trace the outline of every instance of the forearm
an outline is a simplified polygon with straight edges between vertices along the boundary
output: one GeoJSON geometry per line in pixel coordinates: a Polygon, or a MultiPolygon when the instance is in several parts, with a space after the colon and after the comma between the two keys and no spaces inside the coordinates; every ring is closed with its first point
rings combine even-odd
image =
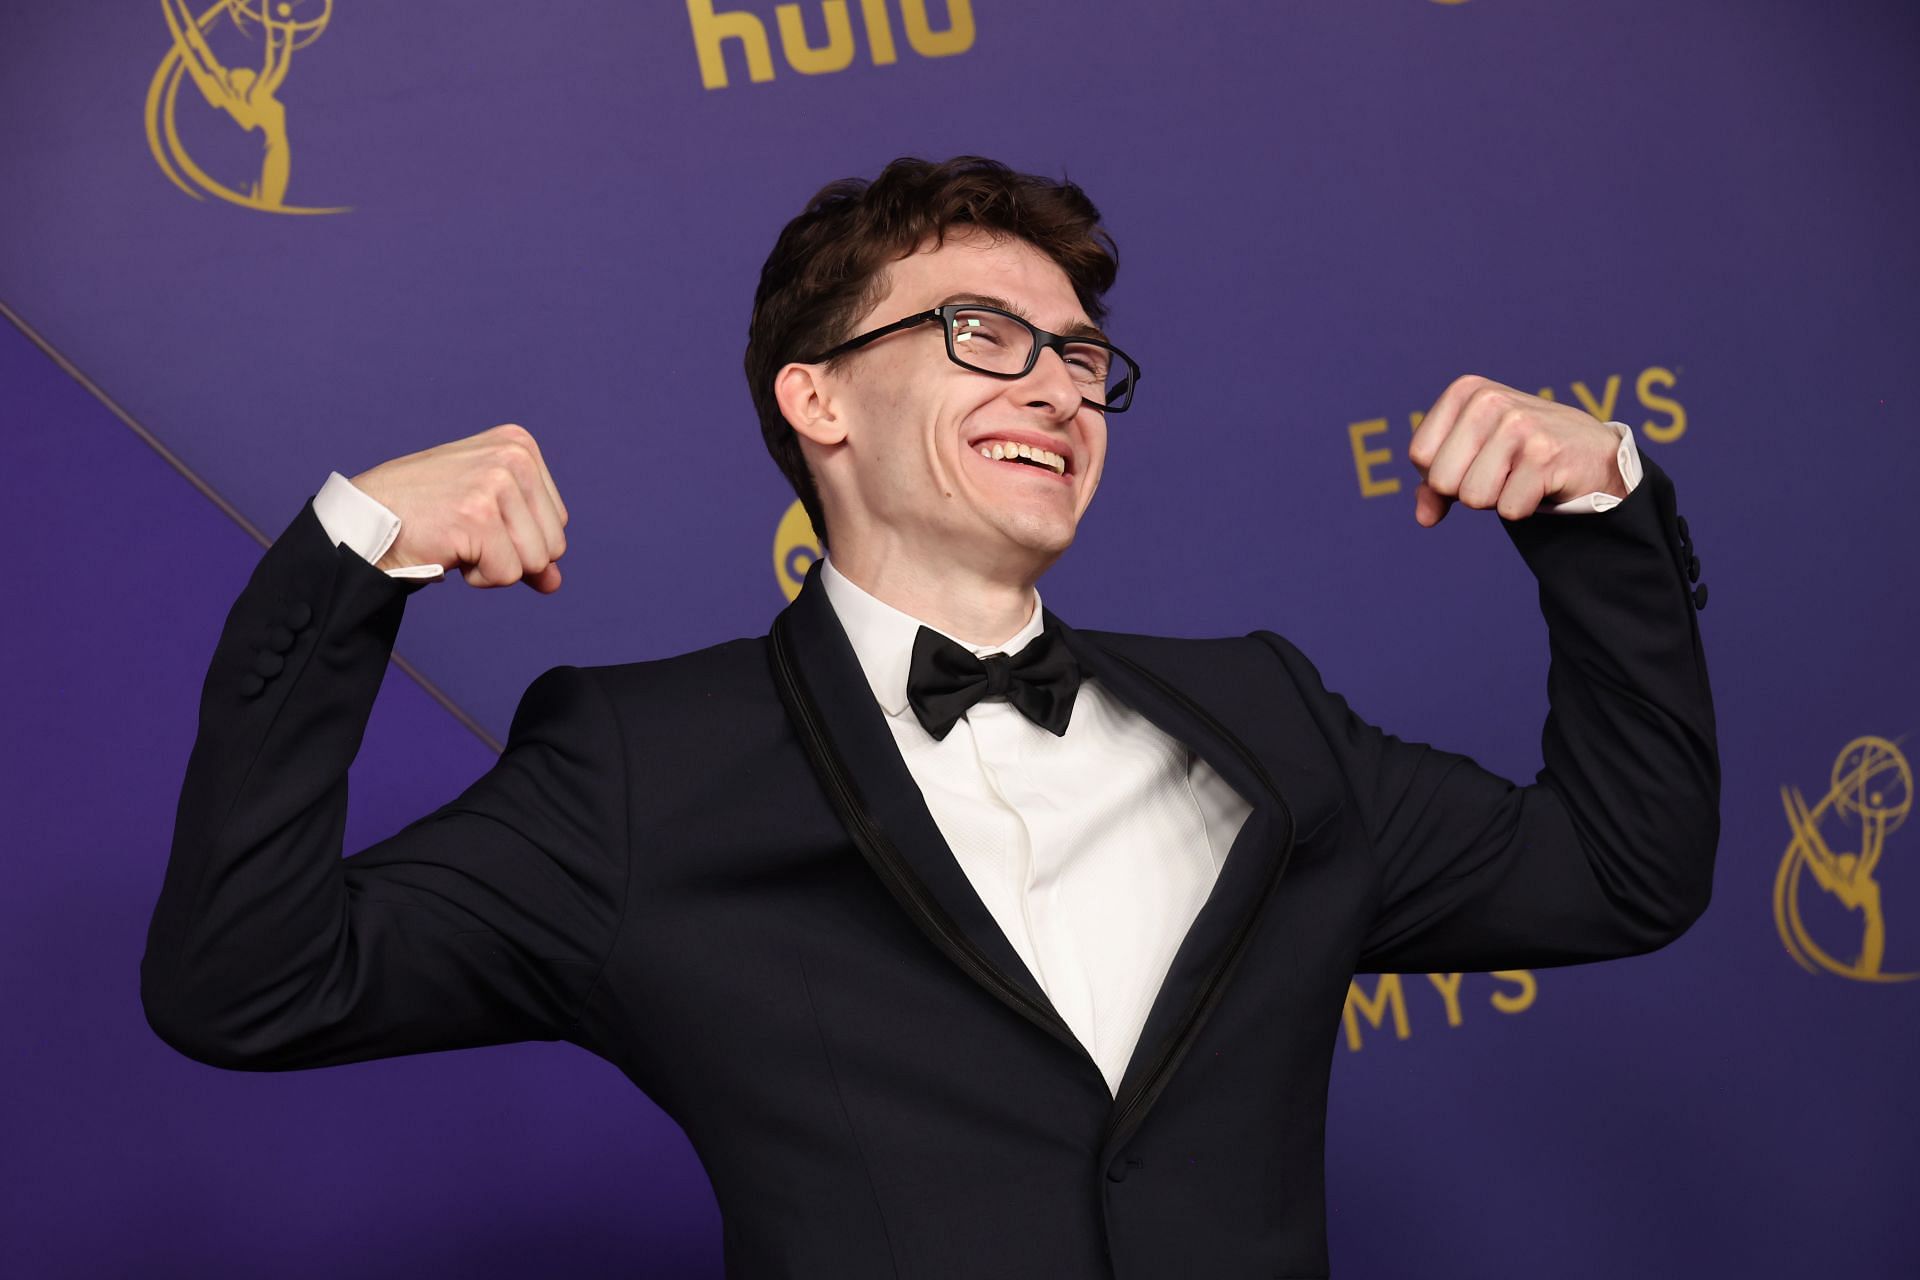
{"type": "Polygon", "coordinates": [[[1718,836],[1720,779],[1715,712],[1672,483],[1656,465],[1649,463],[1643,489],[1618,508],[1572,528],[1561,522],[1518,521],[1507,530],[1536,576],[1551,649],[1550,711],[1542,737],[1544,764],[1538,782],[1559,795],[1603,892],[1627,915],[1638,914],[1649,932],[1677,934],[1707,905],[1718,836]]]}
{"type": "Polygon", "coordinates": [[[257,1043],[268,1023],[287,1031],[286,1012],[311,998],[338,957],[348,914],[342,862],[348,774],[385,672],[410,585],[396,582],[328,540],[309,504],[265,554],[227,617],[202,691],[198,730],[179,800],[170,856],[142,964],[142,995],[155,1030],[181,1050],[210,1060],[257,1043]]]}
{"type": "Polygon", "coordinates": [[[1707,905],[1718,832],[1719,771],[1712,700],[1679,537],[1671,481],[1651,462],[1635,491],[1613,510],[1572,519],[1543,514],[1503,524],[1537,578],[1551,654],[1544,769],[1525,786],[1490,772],[1468,757],[1394,736],[1358,716],[1291,644],[1266,634],[1318,724],[1354,798],[1375,863],[1378,900],[1356,967],[1363,971],[1433,972],[1546,967],[1645,953],[1676,938],[1707,905]]]}

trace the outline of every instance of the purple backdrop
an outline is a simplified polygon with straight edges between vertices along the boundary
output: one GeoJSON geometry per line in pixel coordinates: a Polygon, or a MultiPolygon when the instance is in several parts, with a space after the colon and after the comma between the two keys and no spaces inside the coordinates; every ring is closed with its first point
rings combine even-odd
{"type": "MultiPolygon", "coordinates": [[[[1529,578],[1489,513],[1458,510],[1432,532],[1413,523],[1407,418],[1467,371],[1607,410],[1674,476],[1713,595],[1702,617],[1723,728],[1724,832],[1714,908],[1678,945],[1630,962],[1460,982],[1457,1025],[1427,978],[1403,980],[1407,1036],[1359,1017],[1337,1047],[1327,1170],[1334,1265],[1348,1276],[1914,1275],[1920,1258],[1905,1192],[1916,1172],[1916,986],[1797,967],[1775,920],[1774,878],[1791,841],[1781,786],[1819,798],[1843,744],[1920,728],[1912,557],[1920,542],[1913,358],[1920,332],[1920,23],[1909,4],[1617,3],[1597,9],[1400,0],[1305,4],[889,0],[890,62],[853,5],[851,65],[802,75],[762,0],[718,0],[761,20],[772,78],[758,81],[740,40],[721,49],[726,86],[707,86],[687,4],[337,5],[283,84],[288,204],[350,209],[294,216],[182,189],[182,155],[238,194],[270,185],[260,142],[181,84],[169,139],[146,131],[148,89],[174,45],[156,0],[108,6],[8,6],[0,28],[0,360],[0,449],[24,540],[6,628],[5,894],[0,896],[0,1272],[29,1275],[719,1274],[718,1212],[685,1135],[604,1063],[563,1047],[530,1045],[279,1076],[221,1073],[173,1055],[144,1027],[135,986],[207,658],[259,546],[105,403],[108,398],[246,520],[275,535],[326,477],[512,420],[538,435],[571,510],[566,588],[554,597],[436,585],[411,602],[399,649],[483,733],[501,737],[521,689],[548,665],[635,660],[761,632],[784,599],[772,556],[789,495],[761,448],[738,367],[753,281],[773,235],[820,183],[908,154],[984,153],[1081,182],[1105,210],[1123,251],[1111,329],[1148,370],[1080,542],[1041,590],[1075,624],[1202,635],[1280,629],[1372,720],[1526,779],[1536,770],[1547,652],[1529,578]]],[[[395,670],[355,767],[350,847],[367,845],[460,791],[492,759],[485,741],[395,670]]],[[[1888,973],[1920,970],[1920,826],[1889,830],[1880,867],[1888,973]]],[[[1861,922],[1810,886],[1799,897],[1811,935],[1850,961],[1861,922]]],[[[215,57],[259,65],[260,29],[219,19],[206,34],[215,57]]],[[[822,0],[804,2],[810,40],[826,41],[822,0]]]]}

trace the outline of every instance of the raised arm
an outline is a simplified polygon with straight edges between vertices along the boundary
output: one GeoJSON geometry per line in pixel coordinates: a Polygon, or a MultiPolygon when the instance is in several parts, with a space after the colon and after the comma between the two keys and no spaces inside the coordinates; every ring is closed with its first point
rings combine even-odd
{"type": "MultiPolygon", "coordinates": [[[[182,1052],[215,1065],[254,1069],[305,1067],[446,1048],[569,1035],[617,931],[625,900],[627,772],[619,726],[592,672],[552,668],[526,689],[500,760],[455,800],[351,858],[342,859],[348,773],[384,673],[408,595],[424,584],[394,579],[348,548],[335,545],[308,504],[264,556],[227,618],[203,689],[198,732],[180,797],[171,853],[141,968],[142,998],[153,1029],[182,1052]]],[[[411,456],[481,476],[492,474],[492,441],[485,432],[452,452],[411,456]]],[[[442,533],[443,540],[470,537],[493,558],[506,533],[494,495],[496,532],[442,533]]],[[[419,507],[403,502],[419,538],[435,536],[419,507]]],[[[444,552],[447,568],[467,557],[444,552]]]]}
{"type": "MultiPolygon", "coordinates": [[[[1526,786],[1497,776],[1467,757],[1384,733],[1327,690],[1309,661],[1279,636],[1264,635],[1305,697],[1366,819],[1378,883],[1378,906],[1356,967],[1363,972],[1439,972],[1544,967],[1643,953],[1678,937],[1708,905],[1719,826],[1720,775],[1714,711],[1672,481],[1655,462],[1643,458],[1644,479],[1616,508],[1576,519],[1543,513],[1501,522],[1537,579],[1551,656],[1541,772],[1526,786]]],[[[1493,505],[1498,489],[1470,494],[1474,505],[1493,505]]]]}
{"type": "Polygon", "coordinates": [[[213,54],[193,16],[186,6],[186,0],[162,0],[163,12],[186,67],[210,106],[223,110],[231,108],[231,97],[223,77],[223,68],[213,54]],[[174,10],[176,3],[180,8],[177,16],[174,10]]]}
{"type": "Polygon", "coordinates": [[[295,38],[292,20],[283,24],[278,45],[274,44],[272,20],[269,15],[264,26],[267,49],[262,71],[262,80],[265,91],[269,96],[275,93],[285,79],[289,69],[295,38]]]}

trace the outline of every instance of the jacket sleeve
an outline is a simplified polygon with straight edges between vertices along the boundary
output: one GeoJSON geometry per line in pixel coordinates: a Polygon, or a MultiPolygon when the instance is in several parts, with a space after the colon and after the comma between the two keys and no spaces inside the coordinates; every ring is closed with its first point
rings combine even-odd
{"type": "Polygon", "coordinates": [[[279,1070],[502,1042],[567,1037],[610,950],[624,904],[626,877],[626,775],[621,732],[593,672],[556,666],[527,687],[498,762],[454,800],[350,858],[342,858],[349,772],[390,656],[407,596],[424,584],[391,578],[325,534],[310,502],[264,556],[227,618],[203,689],[198,727],[179,802],[170,856],[140,969],[147,1021],[164,1041],[196,1060],[234,1069],[279,1070]]]}
{"type": "Polygon", "coordinates": [[[1542,736],[1544,766],[1528,786],[1500,778],[1466,757],[1388,734],[1354,714],[1297,649],[1273,633],[1260,633],[1279,653],[1338,761],[1374,858],[1378,902],[1356,963],[1357,972],[1441,972],[1550,967],[1650,952],[1677,938],[1707,907],[1718,835],[1720,776],[1713,705],[1688,571],[1692,553],[1667,475],[1645,458],[1643,482],[1613,510],[1576,521],[1535,515],[1503,525],[1537,579],[1550,648],[1549,710],[1542,736]]]}

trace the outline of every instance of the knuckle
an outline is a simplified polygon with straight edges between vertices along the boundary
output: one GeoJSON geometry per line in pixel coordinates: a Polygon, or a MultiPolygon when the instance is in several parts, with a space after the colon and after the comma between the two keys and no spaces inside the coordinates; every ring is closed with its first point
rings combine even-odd
{"type": "Polygon", "coordinates": [[[1497,423],[1506,421],[1516,411],[1512,395],[1506,389],[1490,383],[1476,394],[1475,400],[1479,412],[1486,417],[1490,417],[1497,423]]]}

